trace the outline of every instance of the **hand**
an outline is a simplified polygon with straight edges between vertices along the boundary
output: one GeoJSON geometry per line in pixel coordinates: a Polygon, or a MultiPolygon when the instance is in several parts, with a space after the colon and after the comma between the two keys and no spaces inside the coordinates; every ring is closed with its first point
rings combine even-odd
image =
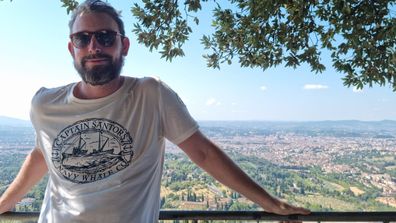
{"type": "Polygon", "coordinates": [[[298,214],[307,215],[311,213],[310,210],[300,207],[295,206],[282,201],[276,198],[273,198],[274,204],[270,206],[272,207],[265,209],[268,211],[277,214],[281,215],[285,215],[298,214]]]}
{"type": "MultiPolygon", "coordinates": [[[[310,210],[300,207],[295,206],[282,201],[276,198],[273,198],[273,204],[271,204],[267,207],[266,211],[281,215],[289,215],[296,214],[307,215],[311,213],[310,210]]],[[[278,223],[303,223],[300,221],[281,221],[278,223]]]]}
{"type": "Polygon", "coordinates": [[[1,205],[1,201],[0,204],[0,215],[6,212],[8,212],[13,210],[15,206],[9,207],[8,207],[5,205],[1,205]]]}

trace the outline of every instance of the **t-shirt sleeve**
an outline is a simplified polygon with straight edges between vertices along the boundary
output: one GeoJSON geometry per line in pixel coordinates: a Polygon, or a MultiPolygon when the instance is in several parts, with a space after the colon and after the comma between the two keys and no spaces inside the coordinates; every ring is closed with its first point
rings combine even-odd
{"type": "Polygon", "coordinates": [[[187,108],[179,96],[163,82],[160,82],[159,87],[159,104],[160,110],[163,135],[169,140],[173,143],[177,145],[185,140],[197,131],[199,127],[197,123],[191,116],[187,108]]]}
{"type": "Polygon", "coordinates": [[[35,131],[35,148],[43,148],[38,136],[39,132],[37,129],[38,129],[38,124],[37,117],[39,112],[38,110],[40,107],[40,96],[45,89],[46,88],[40,88],[33,97],[31,101],[30,115],[30,119],[35,131]]]}

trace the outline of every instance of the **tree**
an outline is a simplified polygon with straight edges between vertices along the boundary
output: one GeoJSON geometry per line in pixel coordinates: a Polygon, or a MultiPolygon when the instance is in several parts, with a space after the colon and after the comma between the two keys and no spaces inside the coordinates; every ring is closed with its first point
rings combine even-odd
{"type": "MultiPolygon", "coordinates": [[[[213,12],[213,24],[215,32],[202,37],[201,41],[208,53],[204,56],[209,67],[220,68],[220,64],[225,63],[231,64],[237,60],[242,67],[260,68],[264,70],[270,67],[281,65],[295,68],[304,63],[308,64],[313,72],[320,73],[326,69],[321,60],[322,49],[329,51],[334,69],[346,75],[343,79],[345,86],[354,86],[360,89],[365,85],[371,86],[376,83],[382,86],[390,84],[396,92],[396,51],[395,47],[396,35],[395,0],[239,0],[229,0],[226,7],[224,1],[212,0],[216,6],[213,12]]],[[[185,55],[182,47],[192,32],[191,23],[199,24],[199,18],[194,14],[202,9],[202,4],[210,0],[143,0],[140,4],[134,2],[131,11],[138,21],[134,25],[134,32],[138,37],[138,42],[147,46],[151,50],[158,50],[164,59],[171,60],[176,57],[185,55]]],[[[61,0],[68,13],[78,5],[77,0],[61,0]]]]}

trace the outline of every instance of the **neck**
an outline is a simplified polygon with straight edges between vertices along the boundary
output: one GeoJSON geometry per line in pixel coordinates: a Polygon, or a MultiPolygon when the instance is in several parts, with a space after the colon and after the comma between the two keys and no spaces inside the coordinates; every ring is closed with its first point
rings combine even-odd
{"type": "Polygon", "coordinates": [[[107,83],[103,85],[96,85],[98,86],[91,85],[82,81],[78,83],[73,92],[74,96],[81,99],[96,99],[105,97],[110,95],[116,91],[122,86],[125,77],[119,76],[118,77],[108,83],[107,83]]]}

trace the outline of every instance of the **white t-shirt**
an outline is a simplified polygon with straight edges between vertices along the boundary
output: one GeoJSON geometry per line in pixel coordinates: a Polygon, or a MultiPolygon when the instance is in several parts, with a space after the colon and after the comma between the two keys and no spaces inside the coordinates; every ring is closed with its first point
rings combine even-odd
{"type": "Polygon", "coordinates": [[[185,106],[176,93],[160,81],[152,78],[139,78],[124,77],[123,86],[113,94],[103,98],[91,100],[84,100],[74,97],[72,92],[77,83],[53,89],[40,89],[34,97],[32,101],[31,119],[37,134],[37,146],[42,150],[48,166],[50,178],[47,186],[39,221],[40,223],[53,222],[103,222],[152,223],[158,221],[160,202],[160,184],[163,166],[165,138],[176,144],[181,143],[198,130],[198,125],[189,114],[185,106]]]}

